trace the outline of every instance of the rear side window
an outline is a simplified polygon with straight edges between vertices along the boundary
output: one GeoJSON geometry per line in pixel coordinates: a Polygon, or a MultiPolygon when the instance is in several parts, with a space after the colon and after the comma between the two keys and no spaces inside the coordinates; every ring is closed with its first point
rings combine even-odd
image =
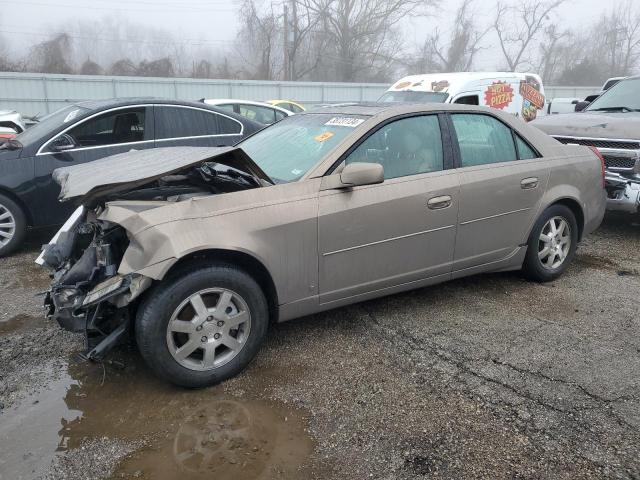
{"type": "Polygon", "coordinates": [[[539,156],[520,136],[516,134],[515,136],[518,153],[518,158],[522,160],[527,159],[532,159],[539,158],[539,156]]]}
{"type": "Polygon", "coordinates": [[[156,139],[164,139],[213,135],[220,134],[218,122],[219,115],[213,112],[191,108],[173,107],[156,107],[155,122],[156,139]]]}
{"type": "Polygon", "coordinates": [[[218,115],[218,123],[219,133],[223,135],[238,135],[242,134],[243,127],[240,122],[224,115],[218,115]]]}
{"type": "Polygon", "coordinates": [[[240,114],[245,117],[262,124],[269,125],[276,121],[275,110],[271,108],[253,105],[247,105],[239,104],[239,110],[240,114]]]}
{"type": "Polygon", "coordinates": [[[73,128],[67,134],[72,136],[78,146],[83,147],[102,146],[143,141],[145,128],[145,107],[123,109],[109,112],[95,117],[73,128]]]}
{"type": "Polygon", "coordinates": [[[466,96],[460,97],[456,99],[454,103],[460,104],[475,105],[479,105],[479,100],[478,95],[468,95],[466,96]]]}
{"type": "Polygon", "coordinates": [[[516,150],[511,129],[493,117],[480,114],[453,114],[451,116],[457,137],[461,156],[461,166],[466,167],[518,160],[516,150]]]}

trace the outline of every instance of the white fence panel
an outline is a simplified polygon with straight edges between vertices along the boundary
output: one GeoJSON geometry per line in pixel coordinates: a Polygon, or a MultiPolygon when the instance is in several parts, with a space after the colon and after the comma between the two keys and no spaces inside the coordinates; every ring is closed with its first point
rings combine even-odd
{"type": "MultiPolygon", "coordinates": [[[[217,80],[181,78],[175,79],[159,78],[65,75],[20,73],[0,73],[0,109],[16,110],[25,115],[47,114],[67,104],[84,100],[94,100],[118,97],[156,97],[196,101],[202,98],[235,98],[253,100],[290,99],[306,104],[375,101],[388,88],[387,84],[342,83],[322,82],[292,82],[217,80]]],[[[581,98],[599,91],[599,87],[567,87],[545,86],[548,101],[556,97],[570,97],[581,98]]]]}

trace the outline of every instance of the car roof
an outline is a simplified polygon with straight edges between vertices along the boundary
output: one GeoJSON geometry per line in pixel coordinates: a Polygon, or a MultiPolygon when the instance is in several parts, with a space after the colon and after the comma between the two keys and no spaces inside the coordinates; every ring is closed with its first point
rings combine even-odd
{"type": "Polygon", "coordinates": [[[471,105],[442,103],[355,103],[351,104],[341,104],[334,106],[328,106],[313,110],[309,110],[296,115],[313,115],[322,114],[345,115],[353,115],[376,116],[381,115],[389,117],[405,114],[424,112],[447,111],[472,111],[496,113],[496,109],[492,109],[488,107],[471,105]]]}
{"type": "Polygon", "coordinates": [[[92,100],[77,102],[73,104],[76,106],[86,108],[92,110],[100,110],[117,107],[131,105],[163,104],[188,106],[202,108],[208,108],[212,110],[218,111],[217,109],[211,108],[200,102],[196,102],[177,100],[155,97],[132,97],[128,98],[119,98],[99,100],[92,100]]]}
{"type": "Polygon", "coordinates": [[[230,104],[239,104],[260,106],[283,112],[287,114],[291,114],[291,112],[285,109],[278,106],[269,103],[249,100],[235,99],[216,99],[204,98],[200,102],[210,105],[216,106],[230,104]]]}

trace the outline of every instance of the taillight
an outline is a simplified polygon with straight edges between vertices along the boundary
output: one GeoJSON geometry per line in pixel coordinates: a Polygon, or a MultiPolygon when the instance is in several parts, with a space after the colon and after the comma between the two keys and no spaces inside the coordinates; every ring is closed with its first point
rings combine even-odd
{"type": "Polygon", "coordinates": [[[7,139],[11,139],[16,137],[16,134],[12,133],[0,133],[0,138],[7,139]]]}
{"type": "Polygon", "coordinates": [[[605,187],[605,173],[606,169],[605,160],[603,156],[599,150],[594,146],[589,146],[589,147],[592,151],[600,160],[601,164],[602,186],[604,189],[605,187]]]}

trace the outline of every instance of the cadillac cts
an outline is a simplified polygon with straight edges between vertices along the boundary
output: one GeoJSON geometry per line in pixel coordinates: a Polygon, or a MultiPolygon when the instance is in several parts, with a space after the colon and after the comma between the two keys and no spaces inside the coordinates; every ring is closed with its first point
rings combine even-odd
{"type": "Polygon", "coordinates": [[[49,314],[65,328],[86,333],[88,358],[99,359],[115,344],[132,332],[143,357],[158,375],[181,386],[198,387],[214,384],[240,372],[257,353],[270,324],[369,299],[483,272],[518,270],[537,282],[559,278],[573,259],[578,241],[599,226],[605,210],[602,158],[587,147],[564,145],[512,116],[482,107],[437,104],[423,105],[337,107],[291,116],[229,148],[176,147],[124,153],[90,163],[55,170],[54,177],[61,186],[61,198],[82,204],[37,259],[52,271],[53,283],[45,301],[49,314]]]}

